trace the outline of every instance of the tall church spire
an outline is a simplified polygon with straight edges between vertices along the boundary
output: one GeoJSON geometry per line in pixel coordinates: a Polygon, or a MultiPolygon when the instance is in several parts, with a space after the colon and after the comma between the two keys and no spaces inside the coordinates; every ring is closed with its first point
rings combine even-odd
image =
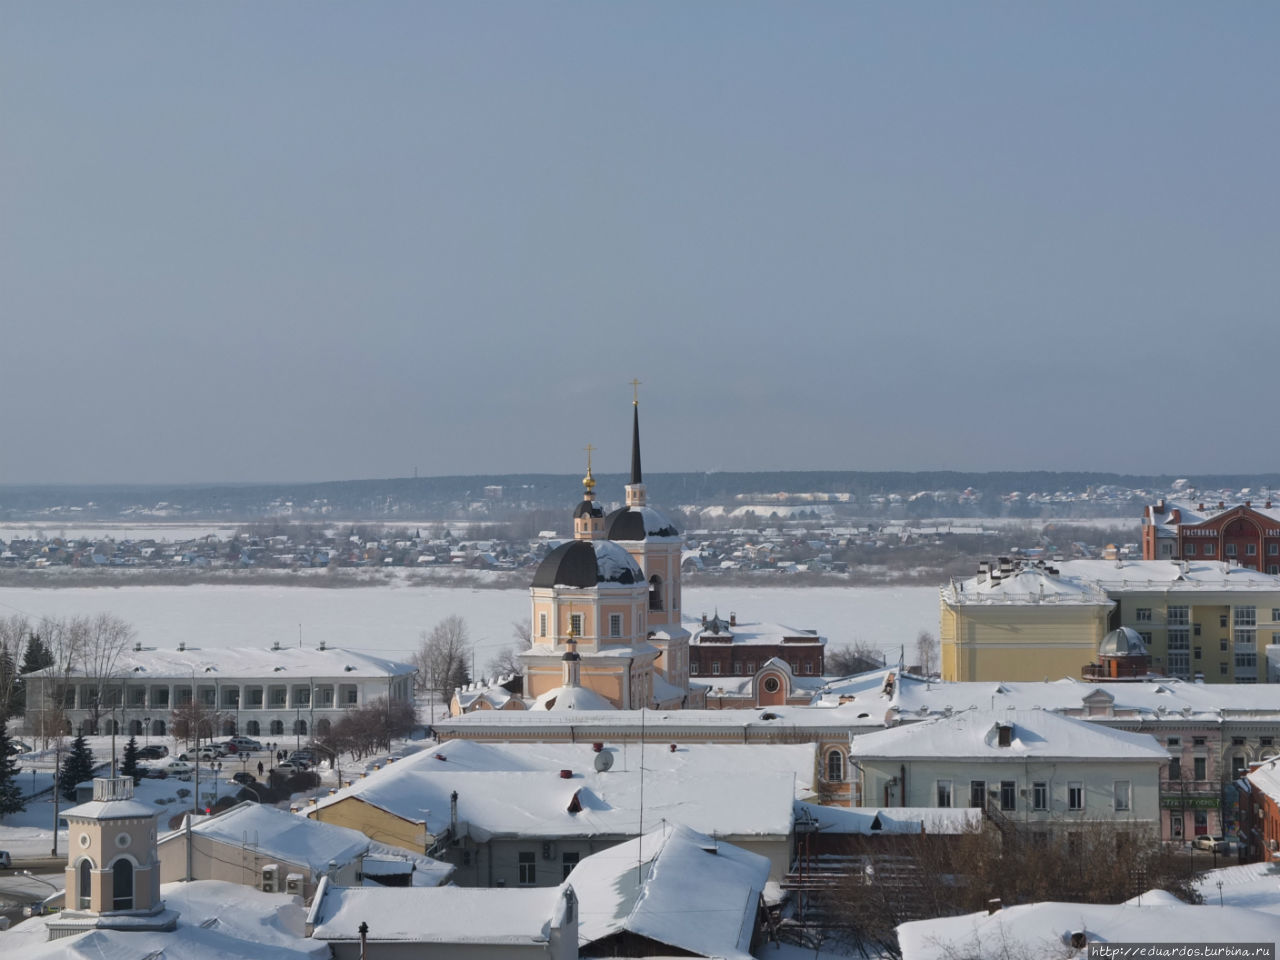
{"type": "Polygon", "coordinates": [[[645,506],[645,488],[642,475],[639,430],[638,413],[638,387],[641,382],[633,378],[633,427],[630,482],[626,486],[626,506],[645,506]]]}

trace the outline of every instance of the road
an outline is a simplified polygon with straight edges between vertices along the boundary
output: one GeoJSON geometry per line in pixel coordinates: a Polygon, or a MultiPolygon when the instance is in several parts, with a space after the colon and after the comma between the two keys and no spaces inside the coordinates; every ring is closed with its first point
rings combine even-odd
{"type": "Polygon", "coordinates": [[[64,878],[62,873],[43,866],[37,870],[33,868],[36,878],[25,876],[18,871],[24,868],[15,863],[15,869],[0,871],[0,915],[9,919],[11,925],[15,925],[23,920],[23,907],[34,902],[41,901],[63,887],[64,878]]]}

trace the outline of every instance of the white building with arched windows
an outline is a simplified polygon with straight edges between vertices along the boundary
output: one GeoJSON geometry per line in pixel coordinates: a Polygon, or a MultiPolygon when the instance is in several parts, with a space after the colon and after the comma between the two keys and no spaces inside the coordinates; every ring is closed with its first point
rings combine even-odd
{"type": "Polygon", "coordinates": [[[77,663],[67,673],[52,667],[24,675],[27,701],[24,731],[31,736],[71,734],[169,735],[175,715],[199,719],[202,737],[242,735],[253,737],[322,735],[349,710],[384,698],[392,702],[412,700],[415,666],[344,648],[242,647],[197,649],[181,644],[175,649],[161,650],[137,645],[121,654],[108,677],[94,677],[77,663]]]}

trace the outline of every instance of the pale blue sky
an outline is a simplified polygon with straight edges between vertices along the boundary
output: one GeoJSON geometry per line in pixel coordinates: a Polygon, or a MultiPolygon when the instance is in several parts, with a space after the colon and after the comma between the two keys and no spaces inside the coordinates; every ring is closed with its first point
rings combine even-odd
{"type": "Polygon", "coordinates": [[[1275,470],[1269,350],[1280,328],[1278,5],[1263,3],[260,3],[21,3],[0,1],[0,383],[0,482],[220,481],[580,470],[584,443],[596,444],[598,471],[626,469],[631,377],[641,378],[646,470],[784,469],[1071,469],[1182,473],[1275,470]]]}

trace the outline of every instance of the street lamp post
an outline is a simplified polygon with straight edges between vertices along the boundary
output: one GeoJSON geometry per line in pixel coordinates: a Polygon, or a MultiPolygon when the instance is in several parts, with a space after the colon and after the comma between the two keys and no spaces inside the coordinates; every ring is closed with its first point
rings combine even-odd
{"type": "Polygon", "coordinates": [[[146,745],[149,746],[149,740],[151,721],[151,717],[143,717],[145,741],[146,745]]]}

